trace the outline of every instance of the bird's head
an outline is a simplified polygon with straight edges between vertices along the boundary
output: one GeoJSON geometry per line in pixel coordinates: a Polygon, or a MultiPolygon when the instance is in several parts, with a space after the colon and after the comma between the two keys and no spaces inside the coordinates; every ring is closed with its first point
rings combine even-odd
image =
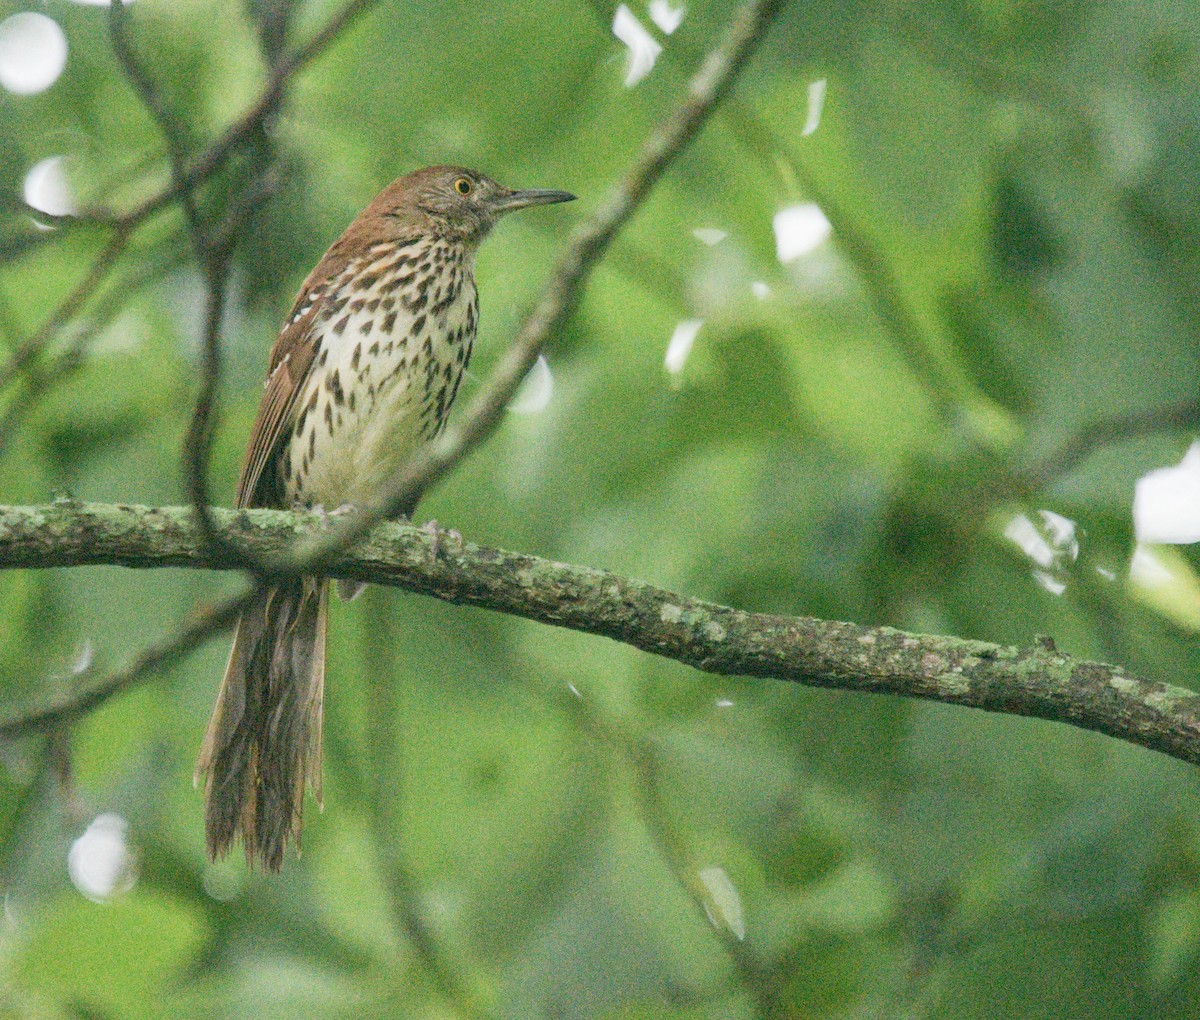
{"type": "Polygon", "coordinates": [[[421,220],[437,234],[473,246],[482,241],[501,216],[512,211],[534,205],[557,203],[574,200],[575,196],[565,191],[541,189],[513,190],[474,170],[452,166],[436,166],[417,171],[396,181],[384,194],[391,195],[390,208],[383,213],[401,220],[411,218],[421,220]]]}

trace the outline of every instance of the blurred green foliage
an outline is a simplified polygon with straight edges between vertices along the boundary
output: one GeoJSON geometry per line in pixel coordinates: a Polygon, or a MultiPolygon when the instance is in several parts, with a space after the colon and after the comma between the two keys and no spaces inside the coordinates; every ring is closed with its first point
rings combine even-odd
{"type": "MultiPolygon", "coordinates": [[[[383,590],[336,609],[330,650],[325,811],[309,806],[303,856],[273,878],[206,861],[192,763],[225,657],[224,639],[95,712],[51,748],[39,737],[0,748],[0,1011],[11,1016],[681,1018],[819,1017],[1194,1018],[1200,1009],[1200,779],[1181,763],[1064,726],[912,702],[705,676],[609,642],[383,590]],[[71,885],[67,850],[104,811],[127,820],[133,887],[93,903],[71,885]]],[[[816,615],[1023,644],[1050,633],[1064,650],[1193,687],[1200,667],[1195,549],[1167,557],[1176,578],[1166,595],[1130,582],[1132,483],[1182,456],[1198,427],[1116,435],[1073,464],[1054,460],[1063,443],[1096,419],[1196,400],[1200,372],[1200,11],[1189,1],[1064,3],[928,0],[920,4],[790,3],[727,104],[674,166],[598,270],[570,324],[547,352],[556,388],[544,413],[515,416],[421,508],[473,540],[612,569],[743,608],[816,615]],[[1080,550],[1038,577],[1004,527],[1043,508],[1076,521],[1080,550]],[[815,200],[833,225],[832,240],[786,265],[776,258],[773,215],[815,200]],[[667,341],[682,319],[704,320],[682,371],[664,370],[667,341]],[[819,128],[804,136],[810,82],[826,80],[819,128]],[[725,232],[711,247],[691,233],[700,227],[725,232]]],[[[212,491],[229,502],[273,334],[308,268],[378,187],[420,164],[462,161],[515,185],[571,188],[580,203],[506,221],[478,260],[484,319],[475,374],[482,379],[547,274],[575,216],[595,206],[717,38],[734,5],[694,3],[669,37],[631,6],[665,48],[649,77],[629,89],[608,0],[379,3],[295,81],[259,150],[278,170],[278,189],[255,207],[236,253],[212,491]]],[[[202,286],[175,208],[143,224],[100,296],[115,303],[78,371],[33,401],[0,459],[0,500],[37,503],[64,491],[89,500],[183,502],[179,454],[195,387],[202,286]]],[[[0,333],[10,349],[48,316],[105,244],[103,230],[62,228],[26,251],[22,179],[37,160],[64,155],[78,199],[129,208],[167,183],[163,141],[111,56],[104,8],[46,0],[71,46],[65,74],[44,94],[0,98],[0,333]]],[[[48,695],[85,653],[98,671],[117,664],[235,585],[233,577],[96,568],[0,576],[0,672],[8,705],[48,695]]],[[[286,37],[308,37],[336,11],[332,2],[141,0],[129,9],[135,43],[191,144],[200,149],[253,102],[286,37]]],[[[214,218],[245,179],[239,156],[199,193],[214,218]]]]}

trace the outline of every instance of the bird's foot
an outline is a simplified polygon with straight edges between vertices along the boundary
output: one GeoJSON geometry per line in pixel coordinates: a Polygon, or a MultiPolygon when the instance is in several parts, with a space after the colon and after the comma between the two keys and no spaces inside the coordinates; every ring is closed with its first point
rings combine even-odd
{"type": "Polygon", "coordinates": [[[320,521],[323,526],[328,526],[330,515],[326,511],[323,504],[311,504],[300,502],[293,503],[293,510],[307,512],[314,514],[320,521]]]}
{"type": "Polygon", "coordinates": [[[431,541],[430,554],[431,562],[436,562],[441,552],[443,539],[448,539],[461,549],[463,542],[462,534],[455,529],[441,530],[436,520],[430,520],[418,529],[429,536],[431,541]]]}
{"type": "Polygon", "coordinates": [[[293,509],[311,512],[321,519],[322,523],[327,523],[332,519],[349,515],[357,512],[357,505],[347,502],[341,504],[332,511],[326,511],[323,504],[311,504],[298,503],[294,504],[293,509]]]}

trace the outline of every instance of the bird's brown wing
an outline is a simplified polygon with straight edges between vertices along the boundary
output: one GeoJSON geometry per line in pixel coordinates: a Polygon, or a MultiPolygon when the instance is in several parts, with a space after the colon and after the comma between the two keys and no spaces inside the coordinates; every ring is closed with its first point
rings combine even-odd
{"type": "Polygon", "coordinates": [[[274,489],[275,480],[272,472],[266,471],[294,419],[295,405],[312,370],[319,349],[313,333],[327,289],[336,285],[335,281],[347,263],[342,238],[331,248],[305,281],[300,290],[287,321],[272,349],[268,379],[251,434],[237,491],[237,508],[280,505],[281,497],[274,489]]]}
{"type": "Polygon", "coordinates": [[[311,369],[316,350],[310,334],[314,309],[310,309],[305,318],[286,327],[273,349],[272,366],[254,424],[237,491],[237,508],[277,504],[279,499],[269,493],[274,478],[264,478],[264,472],[276,452],[293,417],[293,408],[311,369]],[[259,492],[265,481],[267,492],[259,492]]]}

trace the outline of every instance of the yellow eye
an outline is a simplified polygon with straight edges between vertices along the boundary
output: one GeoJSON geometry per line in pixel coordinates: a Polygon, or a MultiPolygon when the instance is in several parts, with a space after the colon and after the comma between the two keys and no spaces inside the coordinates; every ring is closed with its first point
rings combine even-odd
{"type": "Polygon", "coordinates": [[[472,192],[474,187],[471,181],[465,177],[457,177],[453,183],[453,187],[460,195],[464,196],[468,195],[472,192]]]}

